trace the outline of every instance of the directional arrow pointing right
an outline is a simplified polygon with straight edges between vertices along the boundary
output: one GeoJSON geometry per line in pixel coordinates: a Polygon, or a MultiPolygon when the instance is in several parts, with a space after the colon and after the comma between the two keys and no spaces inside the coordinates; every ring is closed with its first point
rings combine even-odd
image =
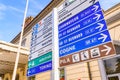
{"type": "Polygon", "coordinates": [[[99,23],[96,24],[100,25],[94,29],[99,29],[100,32],[103,28],[104,26],[104,24],[100,23],[99,23]]]}
{"type": "Polygon", "coordinates": [[[92,19],[96,19],[98,22],[99,18],[100,20],[101,14],[94,14],[97,16],[92,19]]]}
{"type": "Polygon", "coordinates": [[[106,48],[100,51],[102,52],[106,52],[106,54],[107,56],[110,52],[112,48],[106,45],[102,45],[106,48]]]}
{"type": "Polygon", "coordinates": [[[92,6],[95,8],[91,9],[97,11],[99,7],[98,5],[94,5],[92,6]]]}
{"type": "Polygon", "coordinates": [[[103,36],[97,39],[99,40],[103,39],[102,42],[104,42],[107,38],[108,36],[106,34],[100,33],[102,34],[99,34],[103,36]]]}

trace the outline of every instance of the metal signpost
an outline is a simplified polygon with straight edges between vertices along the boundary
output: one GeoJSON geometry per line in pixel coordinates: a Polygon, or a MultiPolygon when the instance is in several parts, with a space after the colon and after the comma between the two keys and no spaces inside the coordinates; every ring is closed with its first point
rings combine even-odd
{"type": "Polygon", "coordinates": [[[60,66],[63,66],[71,64],[78,62],[80,62],[97,58],[99,58],[110,55],[115,54],[115,51],[113,45],[111,41],[110,35],[107,28],[106,22],[105,22],[101,7],[100,6],[99,2],[96,0],[66,0],[66,2],[64,2],[64,5],[61,5],[58,10],[59,20],[58,30],[59,32],[59,52],[60,62],[60,66]]]}
{"type": "Polygon", "coordinates": [[[45,71],[52,70],[52,34],[53,20],[53,16],[52,12],[50,13],[40,21],[39,22],[39,23],[34,26],[33,29],[32,33],[31,46],[29,58],[28,65],[27,76],[31,76],[45,71]]]}

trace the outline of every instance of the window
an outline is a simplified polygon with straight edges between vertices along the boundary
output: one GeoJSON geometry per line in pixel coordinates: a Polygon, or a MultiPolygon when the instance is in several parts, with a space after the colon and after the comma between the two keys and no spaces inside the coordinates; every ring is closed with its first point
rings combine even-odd
{"type": "Polygon", "coordinates": [[[7,80],[8,80],[8,78],[4,79],[7,80]]]}
{"type": "Polygon", "coordinates": [[[113,74],[120,73],[120,56],[118,57],[113,58],[106,60],[104,60],[104,63],[107,75],[113,74]]]}
{"type": "Polygon", "coordinates": [[[31,76],[33,77],[29,77],[28,80],[35,80],[35,76],[31,76]]]}
{"type": "Polygon", "coordinates": [[[21,46],[25,47],[26,41],[26,37],[22,42],[21,46]]]}
{"type": "Polygon", "coordinates": [[[19,80],[19,74],[17,74],[15,80],[19,80]]]}
{"type": "Polygon", "coordinates": [[[60,80],[65,80],[65,72],[64,68],[61,68],[60,71],[60,80]]]}

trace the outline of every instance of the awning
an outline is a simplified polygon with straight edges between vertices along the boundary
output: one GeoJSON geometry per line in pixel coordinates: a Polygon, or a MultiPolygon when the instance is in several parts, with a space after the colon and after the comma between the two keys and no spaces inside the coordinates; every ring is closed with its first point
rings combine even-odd
{"type": "MultiPolygon", "coordinates": [[[[15,62],[16,58],[17,51],[18,49],[18,45],[13,44],[2,41],[0,41],[0,74],[11,73],[13,72],[15,62]]],[[[25,48],[26,47],[21,47],[20,56],[19,60],[19,64],[18,67],[22,67],[20,68],[24,67],[28,60],[29,49],[25,48]]]]}

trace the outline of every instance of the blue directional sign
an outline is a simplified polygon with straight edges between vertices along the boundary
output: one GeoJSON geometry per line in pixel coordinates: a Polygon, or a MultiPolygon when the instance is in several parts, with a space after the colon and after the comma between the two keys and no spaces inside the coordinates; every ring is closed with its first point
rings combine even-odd
{"type": "Polygon", "coordinates": [[[92,24],[94,24],[95,22],[98,22],[100,20],[104,18],[102,14],[102,11],[98,11],[98,12],[96,12],[95,14],[93,14],[87,17],[87,18],[85,18],[76,22],[74,22],[74,24],[71,24],[71,25],[67,26],[65,28],[59,31],[59,38],[64,37],[65,36],[68,35],[68,32],[70,33],[76,31],[74,30],[76,28],[78,30],[78,29],[81,29],[84,28],[92,24]],[[70,31],[70,32],[68,30],[74,30],[74,31],[70,31]],[[77,28],[76,27],[77,27],[77,28]],[[66,34],[67,33],[67,34],[66,34]]]}
{"type": "Polygon", "coordinates": [[[61,47],[60,46],[59,53],[60,58],[61,57],[75,52],[85,49],[92,47],[96,45],[99,45],[103,43],[111,41],[111,40],[108,30],[105,30],[105,31],[95,34],[91,36],[91,35],[87,37],[83,38],[79,40],[72,41],[72,42],[61,47]]]}
{"type": "Polygon", "coordinates": [[[84,10],[70,18],[62,23],[61,23],[57,26],[60,26],[58,28],[60,33],[61,30],[66,28],[66,27],[71,25],[78,21],[80,21],[82,19],[87,18],[87,16],[88,16],[95,13],[96,12],[101,10],[99,2],[97,2],[97,3],[84,10]]]}
{"type": "Polygon", "coordinates": [[[59,56],[62,57],[67,55],[70,54],[83,50],[99,45],[107,42],[111,41],[110,35],[107,29],[107,26],[105,21],[104,18],[101,7],[100,6],[99,2],[96,2],[95,4],[78,13],[70,18],[66,20],[58,25],[59,37],[59,56]]]}
{"type": "MultiPolygon", "coordinates": [[[[100,21],[94,24],[81,29],[77,29],[72,33],[71,33],[68,31],[66,31],[66,34],[68,35],[61,37],[63,38],[59,38],[59,43],[60,41],[59,47],[61,47],[65,45],[70,44],[72,42],[79,40],[88,36],[96,33],[100,31],[102,31],[106,29],[107,29],[106,25],[104,20],[100,21]]],[[[63,33],[64,33],[64,32],[63,31],[63,33]]]]}
{"type": "Polygon", "coordinates": [[[36,74],[42,72],[50,70],[52,70],[52,61],[48,61],[50,62],[47,62],[38,66],[28,69],[27,74],[27,76],[31,76],[36,74]]]}

